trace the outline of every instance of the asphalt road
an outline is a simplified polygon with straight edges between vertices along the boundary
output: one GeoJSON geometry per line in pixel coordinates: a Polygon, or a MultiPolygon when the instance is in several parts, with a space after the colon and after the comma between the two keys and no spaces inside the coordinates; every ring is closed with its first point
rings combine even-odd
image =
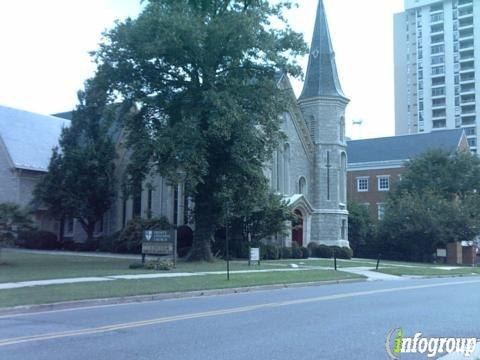
{"type": "MultiPolygon", "coordinates": [[[[426,336],[453,337],[480,337],[480,278],[454,278],[368,282],[263,291],[251,293],[109,306],[0,317],[0,360],[109,359],[196,359],[313,359],[317,360],[340,359],[386,359],[385,342],[388,331],[401,326],[408,337],[420,331],[426,336]]],[[[407,355],[401,359],[426,358],[407,355]]]]}

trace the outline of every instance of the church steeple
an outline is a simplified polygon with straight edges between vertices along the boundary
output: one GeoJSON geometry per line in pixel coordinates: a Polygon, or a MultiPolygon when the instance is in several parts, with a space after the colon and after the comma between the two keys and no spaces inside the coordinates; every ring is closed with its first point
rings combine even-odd
{"type": "Polygon", "coordinates": [[[346,99],[341,87],[337,71],[335,60],[335,56],[332,45],[324,6],[323,0],[319,0],[313,37],[310,52],[309,61],[304,86],[299,100],[310,98],[321,97],[325,96],[330,97],[340,97],[346,99]]]}

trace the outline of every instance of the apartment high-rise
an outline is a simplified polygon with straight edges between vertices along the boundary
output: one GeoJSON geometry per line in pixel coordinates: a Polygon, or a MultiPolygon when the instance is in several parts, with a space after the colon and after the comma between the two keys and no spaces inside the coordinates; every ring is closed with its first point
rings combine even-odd
{"type": "Polygon", "coordinates": [[[396,124],[395,129],[397,135],[427,132],[443,129],[464,128],[472,151],[477,152],[479,119],[476,112],[480,107],[480,96],[475,95],[480,88],[480,0],[405,0],[405,11],[395,15],[394,22],[395,42],[395,102],[396,124]]]}

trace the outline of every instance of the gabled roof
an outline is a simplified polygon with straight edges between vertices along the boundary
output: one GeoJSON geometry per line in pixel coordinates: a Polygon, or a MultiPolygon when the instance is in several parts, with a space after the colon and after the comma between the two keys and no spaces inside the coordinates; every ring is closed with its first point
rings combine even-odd
{"type": "Polygon", "coordinates": [[[376,162],[397,161],[403,161],[408,160],[421,154],[428,150],[440,148],[448,152],[452,152],[458,149],[464,134],[463,129],[451,129],[419,134],[361,140],[348,141],[348,164],[376,162]]]}
{"type": "Polygon", "coordinates": [[[8,155],[14,167],[19,169],[23,169],[43,172],[47,171],[53,148],[58,145],[58,143],[62,128],[70,125],[70,121],[51,116],[42,115],[2,106],[0,106],[0,140],[5,146],[8,155]]]}
{"type": "Polygon", "coordinates": [[[319,0],[316,17],[314,32],[311,45],[308,66],[303,90],[299,100],[318,97],[327,96],[346,98],[342,90],[338,76],[334,53],[324,6],[323,0],[319,0]]]}

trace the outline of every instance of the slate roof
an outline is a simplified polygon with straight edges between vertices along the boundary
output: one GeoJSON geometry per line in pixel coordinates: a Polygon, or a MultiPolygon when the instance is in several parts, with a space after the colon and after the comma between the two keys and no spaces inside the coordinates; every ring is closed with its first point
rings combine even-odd
{"type": "Polygon", "coordinates": [[[70,121],[65,119],[33,113],[7,107],[0,106],[0,139],[4,144],[8,154],[13,164],[16,168],[43,172],[47,171],[53,148],[58,145],[58,141],[63,127],[70,125],[70,121]]]}
{"type": "Polygon", "coordinates": [[[316,17],[314,32],[310,50],[310,54],[304,86],[299,100],[309,98],[322,96],[345,97],[340,84],[335,59],[335,55],[332,44],[327,20],[323,0],[319,0],[316,17]]]}
{"type": "Polygon", "coordinates": [[[389,137],[370,139],[348,141],[348,164],[375,162],[401,160],[407,160],[417,156],[430,149],[436,149],[440,148],[450,152],[457,150],[463,135],[463,129],[454,129],[450,130],[444,130],[427,133],[389,137]]]}

